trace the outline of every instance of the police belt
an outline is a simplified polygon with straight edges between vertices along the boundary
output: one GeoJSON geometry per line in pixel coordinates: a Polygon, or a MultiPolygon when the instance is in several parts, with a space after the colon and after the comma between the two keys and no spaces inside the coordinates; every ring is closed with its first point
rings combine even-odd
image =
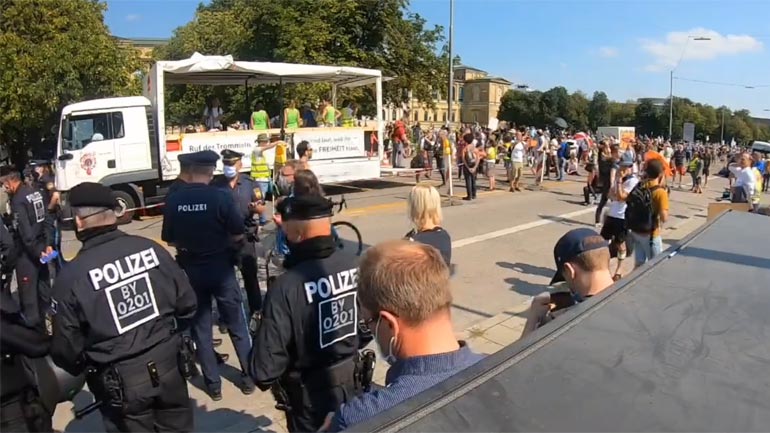
{"type": "Polygon", "coordinates": [[[173,335],[170,339],[166,340],[154,346],[150,349],[134,357],[117,362],[110,365],[100,366],[96,366],[97,372],[105,368],[114,368],[121,376],[124,388],[141,386],[153,381],[153,378],[149,369],[149,364],[154,363],[157,373],[156,379],[160,379],[171,370],[178,370],[177,354],[180,349],[181,343],[181,335],[173,335]]]}
{"type": "Polygon", "coordinates": [[[342,386],[357,386],[356,376],[359,362],[357,353],[336,363],[326,367],[305,369],[300,371],[294,371],[287,374],[287,379],[302,382],[308,389],[323,391],[342,386]]]}

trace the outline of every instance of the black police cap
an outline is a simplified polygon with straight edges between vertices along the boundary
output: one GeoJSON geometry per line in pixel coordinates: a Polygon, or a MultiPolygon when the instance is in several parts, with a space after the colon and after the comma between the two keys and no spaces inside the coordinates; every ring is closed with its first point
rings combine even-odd
{"type": "Polygon", "coordinates": [[[182,154],[178,156],[179,164],[191,166],[202,166],[215,167],[216,163],[219,159],[219,155],[215,152],[211,150],[205,150],[192,153],[182,154]]]}
{"type": "Polygon", "coordinates": [[[70,190],[69,199],[71,207],[100,207],[113,209],[117,207],[117,202],[114,197],[110,188],[98,183],[89,182],[85,182],[75,186],[70,190]]]}
{"type": "Polygon", "coordinates": [[[238,161],[242,158],[244,154],[230,149],[226,149],[221,152],[223,163],[234,163],[238,161]]]}
{"type": "Polygon", "coordinates": [[[304,196],[292,196],[282,201],[277,208],[283,220],[309,220],[323,218],[332,216],[333,203],[328,199],[319,195],[306,195],[304,196]]]}

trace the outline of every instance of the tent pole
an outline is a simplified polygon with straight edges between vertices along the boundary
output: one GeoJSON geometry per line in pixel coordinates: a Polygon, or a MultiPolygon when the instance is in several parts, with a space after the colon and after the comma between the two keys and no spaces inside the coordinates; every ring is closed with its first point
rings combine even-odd
{"type": "Polygon", "coordinates": [[[382,76],[376,78],[375,87],[376,85],[376,100],[377,112],[376,116],[377,122],[377,141],[378,147],[377,152],[378,162],[381,166],[385,154],[384,149],[384,140],[383,101],[382,94],[383,90],[382,85],[382,76]]]}
{"type": "Polygon", "coordinates": [[[279,114],[280,130],[280,139],[285,142],[284,117],[284,89],[282,77],[279,80],[279,102],[280,110],[279,114]]]}
{"type": "MultiPolygon", "coordinates": [[[[245,110],[247,114],[247,115],[250,119],[250,105],[251,107],[249,89],[248,83],[248,79],[246,79],[244,84],[245,88],[245,110]]],[[[247,121],[246,124],[249,125],[250,121],[247,121]]]]}

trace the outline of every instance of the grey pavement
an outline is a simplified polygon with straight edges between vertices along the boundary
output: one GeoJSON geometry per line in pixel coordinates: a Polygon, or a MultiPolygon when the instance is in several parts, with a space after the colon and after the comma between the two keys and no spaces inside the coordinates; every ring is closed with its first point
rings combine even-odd
{"type": "MultiPolygon", "coordinates": [[[[505,191],[506,185],[498,181],[498,192],[479,192],[479,199],[473,202],[454,200],[444,208],[444,227],[453,237],[453,261],[457,269],[452,281],[453,303],[453,322],[459,338],[466,339],[474,350],[490,354],[518,339],[523,325],[522,315],[532,296],[544,290],[554,271],[552,248],[557,239],[567,230],[579,226],[593,227],[594,207],[581,205],[584,178],[573,176],[564,182],[546,181],[543,189],[512,193],[505,191]]],[[[410,230],[405,208],[405,199],[414,178],[400,177],[325,188],[328,195],[337,196],[344,194],[350,206],[334,219],[349,221],[359,227],[366,247],[385,240],[400,238],[410,230]]],[[[213,402],[193,384],[189,387],[195,410],[197,431],[247,432],[252,431],[285,431],[283,415],[274,409],[271,394],[258,392],[250,396],[243,396],[235,385],[225,379],[223,383],[223,401],[213,402]]],[[[664,242],[670,246],[705,222],[707,204],[718,199],[727,183],[725,179],[713,178],[701,196],[673,189],[669,222],[664,227],[664,242]]],[[[66,431],[100,431],[102,427],[98,412],[81,420],[73,420],[70,412],[71,404],[61,404],[55,413],[54,428],[66,431]]],[[[125,231],[159,240],[162,219],[156,217],[134,222],[123,227],[125,231]]],[[[65,256],[72,257],[77,251],[77,242],[68,232],[64,245],[65,256]]],[[[229,341],[225,336],[221,350],[231,354],[229,365],[235,369],[237,361],[229,341]]],[[[382,384],[387,366],[379,361],[374,379],[382,384]]],[[[455,196],[465,195],[462,183],[455,178],[455,196]]],[[[78,398],[79,407],[88,402],[89,394],[83,392],[78,398]]],[[[628,274],[633,260],[629,258],[621,273],[628,274]]],[[[479,186],[486,187],[487,181],[479,178],[479,186]]],[[[528,175],[526,180],[530,185],[533,179],[528,175]]],[[[439,185],[434,174],[433,184],[439,185]]],[[[505,177],[499,172],[498,180],[505,177]]]]}

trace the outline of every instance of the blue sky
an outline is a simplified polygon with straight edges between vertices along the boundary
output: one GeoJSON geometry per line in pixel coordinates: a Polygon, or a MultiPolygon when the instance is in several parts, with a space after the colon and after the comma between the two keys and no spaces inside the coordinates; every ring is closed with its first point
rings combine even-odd
{"type": "MultiPolygon", "coordinates": [[[[682,56],[674,77],[721,83],[741,84],[756,87],[752,89],[679,80],[674,80],[674,94],[717,106],[726,105],[734,109],[747,108],[757,117],[770,117],[770,1],[764,0],[636,0],[597,1],[575,0],[455,0],[455,50],[464,63],[542,91],[560,84],[571,91],[581,90],[590,96],[595,90],[604,90],[611,99],[622,101],[642,97],[667,97],[669,92],[669,72],[682,56]],[[688,40],[688,35],[711,38],[707,41],[688,40]]],[[[173,29],[190,21],[199,2],[195,0],[108,0],[107,24],[115,35],[126,37],[170,37],[173,29]]],[[[449,26],[449,0],[412,0],[411,10],[425,17],[429,23],[449,26]]]]}

